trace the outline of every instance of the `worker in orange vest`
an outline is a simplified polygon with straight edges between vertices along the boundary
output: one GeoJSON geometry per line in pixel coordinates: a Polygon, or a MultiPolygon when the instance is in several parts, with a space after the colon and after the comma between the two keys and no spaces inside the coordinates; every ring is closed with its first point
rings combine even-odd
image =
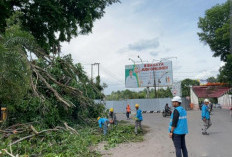
{"type": "Polygon", "coordinates": [[[126,111],[127,121],[129,119],[129,115],[131,112],[130,106],[131,105],[127,104],[126,111]]]}

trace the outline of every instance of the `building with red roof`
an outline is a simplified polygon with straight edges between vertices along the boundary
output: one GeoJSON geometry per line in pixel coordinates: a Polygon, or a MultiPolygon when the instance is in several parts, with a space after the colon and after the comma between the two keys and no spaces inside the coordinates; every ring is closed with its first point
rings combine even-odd
{"type": "Polygon", "coordinates": [[[220,104],[223,108],[232,108],[232,106],[231,101],[232,103],[231,96],[228,94],[231,90],[232,92],[232,88],[224,86],[220,85],[222,84],[215,83],[211,83],[203,86],[194,86],[192,87],[190,92],[191,94],[191,103],[193,103],[194,107],[195,108],[199,108],[199,98],[217,98],[220,104]]]}

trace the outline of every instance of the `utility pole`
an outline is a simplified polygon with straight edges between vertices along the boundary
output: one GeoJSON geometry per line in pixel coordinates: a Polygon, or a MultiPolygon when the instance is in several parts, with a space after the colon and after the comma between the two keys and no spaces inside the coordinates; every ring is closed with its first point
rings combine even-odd
{"type": "Polygon", "coordinates": [[[155,78],[155,73],[153,68],[153,73],[154,85],[154,90],[155,98],[157,98],[156,83],[155,78]]]}
{"type": "Polygon", "coordinates": [[[99,74],[100,68],[99,67],[100,63],[95,63],[91,64],[91,80],[93,83],[93,66],[96,65],[98,66],[98,78],[100,76],[100,72],[99,74]]]}
{"type": "Polygon", "coordinates": [[[99,73],[99,67],[100,63],[96,63],[94,64],[98,66],[98,78],[100,76],[99,73]]]}
{"type": "Polygon", "coordinates": [[[149,87],[146,87],[147,91],[146,98],[150,98],[150,96],[149,87]]]}
{"type": "Polygon", "coordinates": [[[91,82],[93,82],[93,65],[95,64],[91,64],[91,82]]]}

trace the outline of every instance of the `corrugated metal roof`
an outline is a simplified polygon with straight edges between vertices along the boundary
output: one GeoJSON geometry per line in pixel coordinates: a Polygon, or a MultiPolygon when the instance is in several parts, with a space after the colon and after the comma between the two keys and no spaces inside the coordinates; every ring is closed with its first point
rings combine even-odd
{"type": "Polygon", "coordinates": [[[227,87],[217,86],[193,86],[193,90],[194,92],[198,97],[199,98],[217,98],[221,96],[230,90],[232,88],[227,87]]]}

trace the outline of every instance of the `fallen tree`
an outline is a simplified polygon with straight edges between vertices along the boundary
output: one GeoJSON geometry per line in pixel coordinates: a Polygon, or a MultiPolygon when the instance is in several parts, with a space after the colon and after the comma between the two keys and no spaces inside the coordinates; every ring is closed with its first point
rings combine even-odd
{"type": "Polygon", "coordinates": [[[0,35],[0,57],[2,62],[0,69],[1,69],[0,78],[0,101],[8,107],[8,124],[11,125],[17,122],[28,122],[40,119],[41,120],[45,120],[43,124],[47,124],[51,127],[55,126],[65,119],[68,121],[84,122],[88,118],[96,118],[104,109],[104,107],[95,105],[93,99],[101,99],[105,96],[101,92],[103,88],[100,86],[100,82],[93,83],[87,76],[83,70],[83,68],[80,63],[74,65],[71,55],[68,55],[61,57],[52,53],[52,55],[48,55],[36,42],[34,38],[30,33],[23,31],[16,15],[12,20],[15,21],[10,23],[5,33],[0,35]]]}

